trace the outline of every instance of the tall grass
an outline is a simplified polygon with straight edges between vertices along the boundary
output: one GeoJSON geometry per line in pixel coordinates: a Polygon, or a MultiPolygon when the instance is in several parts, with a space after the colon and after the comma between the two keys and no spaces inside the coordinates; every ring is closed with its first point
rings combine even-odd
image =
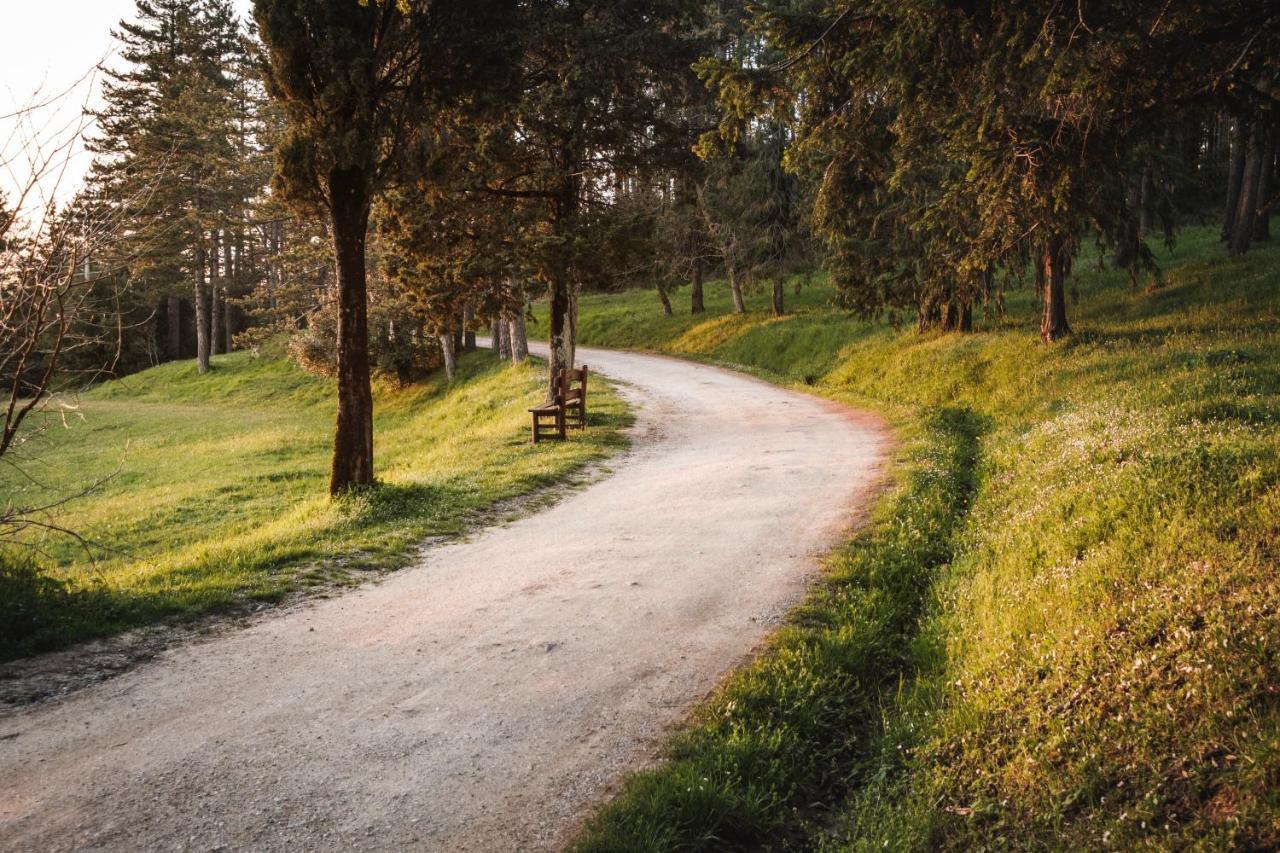
{"type": "Polygon", "coordinates": [[[825,304],[831,293],[820,281],[803,292],[792,317],[730,316],[727,291],[714,287],[708,316],[663,319],[640,293],[583,299],[581,327],[586,340],[673,352],[744,367],[768,378],[886,413],[905,437],[901,484],[868,530],[835,557],[830,580],[760,661],[728,683],[674,748],[670,764],[633,782],[580,842],[585,849],[728,849],[746,846],[805,849],[1276,846],[1280,838],[1280,585],[1280,247],[1265,246],[1243,258],[1227,258],[1206,229],[1191,232],[1163,256],[1164,282],[1148,294],[1084,257],[1075,275],[1074,338],[1049,348],[1037,344],[1031,294],[1010,293],[1008,317],[987,316],[978,335],[927,335],[854,320],[825,304]],[[919,476],[958,456],[936,418],[960,410],[978,429],[971,473],[942,466],[973,486],[970,500],[927,500],[919,476]],[[937,551],[885,551],[882,544],[910,529],[935,545],[937,551]],[[873,608],[845,606],[849,567],[858,578],[856,599],[880,602],[873,608]],[[910,614],[909,628],[886,631],[882,612],[910,614]],[[877,649],[845,655],[827,649],[877,649]],[[902,552],[915,569],[899,571],[902,552]]]}
{"type": "Polygon", "coordinates": [[[308,375],[285,361],[239,353],[215,358],[212,373],[198,377],[191,362],[170,363],[99,387],[27,444],[13,465],[0,470],[0,489],[14,505],[40,506],[103,478],[102,486],[60,508],[51,519],[90,542],[87,552],[75,538],[52,533],[0,555],[0,588],[12,609],[0,634],[0,658],[8,658],[165,619],[180,618],[247,601],[273,601],[291,590],[352,582],[361,573],[406,565],[420,540],[460,533],[498,501],[541,491],[576,470],[617,450],[624,441],[618,429],[628,420],[621,401],[603,384],[593,411],[593,428],[567,442],[529,446],[526,407],[540,399],[542,372],[534,366],[509,367],[483,352],[462,359],[458,381],[451,386],[436,378],[403,389],[380,384],[375,391],[375,454],[380,487],[339,500],[326,498],[334,396],[331,383],[308,375]]]}

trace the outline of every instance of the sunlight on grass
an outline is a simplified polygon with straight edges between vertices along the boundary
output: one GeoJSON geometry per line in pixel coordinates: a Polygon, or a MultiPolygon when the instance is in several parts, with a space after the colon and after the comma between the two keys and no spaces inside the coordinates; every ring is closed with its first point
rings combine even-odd
{"type": "Polygon", "coordinates": [[[462,359],[459,380],[450,388],[438,378],[402,389],[380,384],[375,391],[375,448],[380,488],[333,502],[326,497],[333,405],[332,385],[279,360],[239,353],[214,359],[214,372],[201,378],[189,362],[170,363],[86,393],[65,425],[53,418],[16,459],[21,469],[0,470],[0,485],[15,505],[38,505],[104,478],[102,486],[59,511],[54,519],[92,542],[93,562],[73,538],[52,534],[31,542],[69,589],[39,627],[9,641],[0,654],[8,657],[173,616],[195,614],[248,599],[272,600],[317,578],[341,582],[355,569],[390,569],[406,564],[422,538],[460,533],[493,503],[545,488],[588,463],[618,451],[627,417],[620,399],[602,382],[593,396],[592,428],[566,442],[529,446],[526,407],[542,397],[543,368],[533,365],[511,367],[482,352],[462,359]]]}
{"type": "Polygon", "coordinates": [[[645,329],[635,314],[657,315],[647,293],[584,298],[580,325],[586,343],[610,344],[616,333],[628,346],[661,350],[730,365],[888,415],[904,443],[898,485],[867,532],[835,556],[829,580],[766,654],[701,710],[697,727],[675,744],[672,764],[635,780],[580,841],[584,849],[733,849],[787,845],[834,850],[1043,847],[1273,847],[1280,842],[1280,590],[1276,547],[1280,523],[1280,246],[1261,246],[1244,257],[1228,258],[1210,229],[1197,229],[1159,253],[1165,273],[1149,293],[1085,256],[1077,264],[1072,338],[1050,348],[1038,344],[1032,293],[1008,293],[1008,316],[980,316],[981,335],[918,334],[852,318],[827,304],[834,294],[820,278],[806,288],[790,321],[772,321],[758,293],[746,318],[730,318],[727,288],[712,283],[708,316],[657,318],[645,329]],[[972,501],[947,500],[919,476],[961,477],[945,433],[924,426],[950,410],[978,425],[972,501]],[[895,611],[919,613],[906,623],[884,620],[895,611]]]}

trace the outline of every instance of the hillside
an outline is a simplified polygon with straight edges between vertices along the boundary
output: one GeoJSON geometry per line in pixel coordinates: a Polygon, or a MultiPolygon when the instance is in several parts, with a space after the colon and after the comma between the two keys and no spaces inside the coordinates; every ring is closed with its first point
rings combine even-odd
{"type": "Polygon", "coordinates": [[[436,377],[403,389],[381,384],[375,390],[375,437],[380,487],[332,502],[326,493],[334,406],[333,384],[303,372],[285,360],[237,353],[216,358],[211,374],[199,376],[192,361],[170,363],[103,385],[71,401],[61,418],[49,416],[43,429],[0,474],[0,489],[14,505],[41,506],[95,487],[43,517],[77,536],[52,531],[26,542],[55,583],[43,583],[30,572],[29,549],[5,551],[0,593],[6,609],[0,640],[0,660],[162,620],[189,616],[246,601],[276,600],[290,590],[343,584],[408,563],[421,540],[465,532],[499,501],[535,493],[622,446],[619,429],[627,419],[621,401],[603,384],[593,408],[595,428],[564,442],[529,447],[526,407],[542,397],[543,369],[530,365],[509,367],[482,351],[462,359],[458,381],[451,387],[436,377]]]}
{"type": "Polygon", "coordinates": [[[1163,285],[1147,294],[1084,257],[1076,264],[1072,338],[1048,348],[1038,343],[1031,293],[1010,293],[1007,318],[987,317],[978,334],[929,334],[857,321],[827,306],[832,292],[819,280],[788,295],[795,313],[777,320],[758,310],[735,318],[724,286],[711,286],[706,316],[662,318],[652,292],[584,297],[579,326],[583,343],[651,349],[727,364],[887,415],[901,438],[899,478],[866,530],[829,558],[828,579],[759,661],[731,678],[672,745],[670,763],[634,779],[579,840],[581,850],[820,848],[824,850],[1045,847],[1272,847],[1280,843],[1280,593],[1276,549],[1280,510],[1280,245],[1229,260],[1207,229],[1185,233],[1173,251],[1162,251],[1163,285]]]}

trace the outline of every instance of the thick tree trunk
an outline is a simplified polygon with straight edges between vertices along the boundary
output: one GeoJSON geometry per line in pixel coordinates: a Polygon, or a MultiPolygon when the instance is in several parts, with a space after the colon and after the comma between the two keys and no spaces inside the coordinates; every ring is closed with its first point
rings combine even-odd
{"type": "Polygon", "coordinates": [[[525,319],[524,306],[521,306],[511,312],[509,323],[509,333],[511,344],[511,358],[514,363],[520,363],[527,359],[529,354],[525,319]]]}
{"type": "Polygon", "coordinates": [[[205,282],[206,266],[206,253],[202,234],[198,239],[195,252],[193,287],[197,345],[197,368],[199,373],[205,373],[209,370],[210,347],[209,309],[205,282]]]}
{"type": "Polygon", "coordinates": [[[1225,205],[1224,220],[1221,236],[1222,241],[1230,241],[1233,235],[1235,219],[1239,202],[1240,191],[1245,169],[1245,141],[1246,133],[1242,121],[1233,119],[1229,144],[1230,156],[1228,174],[1228,185],[1225,205]]]}
{"type": "Polygon", "coordinates": [[[567,279],[559,278],[551,284],[548,371],[549,371],[548,396],[552,393],[556,377],[560,369],[570,369],[574,366],[577,316],[576,307],[576,294],[572,285],[567,279]]]}
{"type": "Polygon", "coordinates": [[[1262,163],[1262,171],[1259,182],[1256,206],[1257,211],[1254,233],[1254,239],[1258,241],[1266,241],[1270,239],[1269,221],[1271,212],[1269,204],[1276,191],[1276,161],[1277,153],[1280,148],[1280,128],[1272,127],[1267,135],[1262,163]]]}
{"type": "Polygon", "coordinates": [[[498,322],[497,328],[499,345],[498,350],[499,358],[503,360],[509,360],[512,356],[509,319],[504,311],[498,322]]]}
{"type": "Polygon", "coordinates": [[[732,264],[726,264],[726,271],[733,299],[734,313],[740,315],[745,313],[745,305],[741,283],[734,267],[732,264]]]}
{"type": "Polygon", "coordinates": [[[166,341],[167,357],[171,360],[181,359],[182,351],[181,298],[176,294],[169,294],[166,300],[166,341]]]}
{"type": "Polygon", "coordinates": [[[772,288],[772,316],[779,317],[785,313],[784,298],[784,277],[779,274],[774,277],[772,288]]]}
{"type": "Polygon", "coordinates": [[[1248,140],[1246,150],[1246,164],[1240,186],[1238,202],[1233,224],[1229,249],[1232,254],[1242,254],[1247,252],[1253,239],[1256,222],[1259,190],[1263,168],[1263,159],[1266,146],[1263,139],[1264,131],[1260,122],[1254,121],[1248,129],[1248,140]]]}
{"type": "Polygon", "coordinates": [[[338,495],[354,487],[372,484],[374,479],[373,452],[373,409],[370,379],[367,314],[366,245],[369,211],[369,178],[361,169],[333,169],[329,176],[338,297],[337,364],[338,403],[330,486],[330,495],[338,495]]]}
{"type": "Polygon", "coordinates": [[[500,318],[496,318],[491,321],[490,336],[491,348],[494,354],[500,357],[501,349],[501,334],[500,330],[501,322],[500,318]]]}
{"type": "Polygon", "coordinates": [[[1041,330],[1042,341],[1047,344],[1069,335],[1071,331],[1066,314],[1065,283],[1070,261],[1067,241],[1063,238],[1057,237],[1050,240],[1045,246],[1043,258],[1044,302],[1041,330]]]}
{"type": "Polygon", "coordinates": [[[704,301],[704,286],[702,265],[700,260],[695,259],[693,265],[692,276],[691,299],[691,314],[699,314],[705,312],[704,301]]]}
{"type": "Polygon", "coordinates": [[[463,345],[464,352],[471,352],[475,351],[477,347],[476,340],[476,334],[474,329],[475,315],[474,308],[469,304],[464,306],[463,315],[464,337],[463,345]]]}
{"type": "Polygon", "coordinates": [[[439,336],[440,343],[442,348],[445,372],[447,380],[451,382],[455,379],[456,373],[456,337],[452,330],[448,330],[439,336]]]}
{"type": "Polygon", "coordinates": [[[656,287],[657,292],[661,302],[663,309],[664,316],[673,316],[673,307],[665,285],[659,282],[656,287]]]}

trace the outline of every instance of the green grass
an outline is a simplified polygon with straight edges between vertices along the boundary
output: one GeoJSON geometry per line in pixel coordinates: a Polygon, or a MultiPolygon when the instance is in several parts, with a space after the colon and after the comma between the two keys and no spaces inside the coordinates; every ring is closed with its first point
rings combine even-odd
{"type": "Polygon", "coordinates": [[[10,658],[162,620],[191,616],[252,600],[274,601],[291,590],[351,582],[359,570],[387,570],[406,565],[423,538],[463,533],[497,502],[538,492],[621,448],[627,415],[620,399],[602,384],[593,403],[593,427],[563,443],[528,444],[527,406],[540,399],[545,374],[537,365],[506,366],[484,352],[462,358],[458,380],[450,387],[437,378],[402,389],[379,384],[375,389],[375,457],[380,487],[339,500],[326,498],[334,403],[333,383],[308,375],[284,360],[235,354],[215,358],[212,373],[198,377],[193,362],[173,362],[105,385],[84,395],[62,419],[48,418],[42,431],[0,473],[0,489],[15,506],[38,506],[106,477],[101,487],[59,509],[50,519],[91,541],[92,558],[70,537],[53,533],[27,542],[39,548],[45,581],[32,574],[28,551],[9,548],[0,582],[6,624],[0,635],[0,658],[10,658]]]}
{"type": "Polygon", "coordinates": [[[582,850],[806,849],[1269,848],[1280,844],[1280,256],[1280,246],[1263,246],[1243,258],[1227,258],[1208,230],[1194,230],[1163,254],[1164,286],[1145,294],[1085,257],[1076,264],[1073,338],[1048,348],[1038,344],[1032,294],[1010,293],[1008,318],[986,317],[980,334],[924,334],[854,320],[828,305],[831,292],[820,279],[802,291],[794,314],[776,321],[760,310],[734,318],[724,286],[711,286],[707,316],[663,318],[650,292],[584,297],[579,325],[582,342],[658,350],[726,364],[885,414],[900,434],[898,477],[867,529],[830,557],[827,579],[758,660],[730,678],[672,745],[669,762],[632,780],[577,841],[582,850]]]}

